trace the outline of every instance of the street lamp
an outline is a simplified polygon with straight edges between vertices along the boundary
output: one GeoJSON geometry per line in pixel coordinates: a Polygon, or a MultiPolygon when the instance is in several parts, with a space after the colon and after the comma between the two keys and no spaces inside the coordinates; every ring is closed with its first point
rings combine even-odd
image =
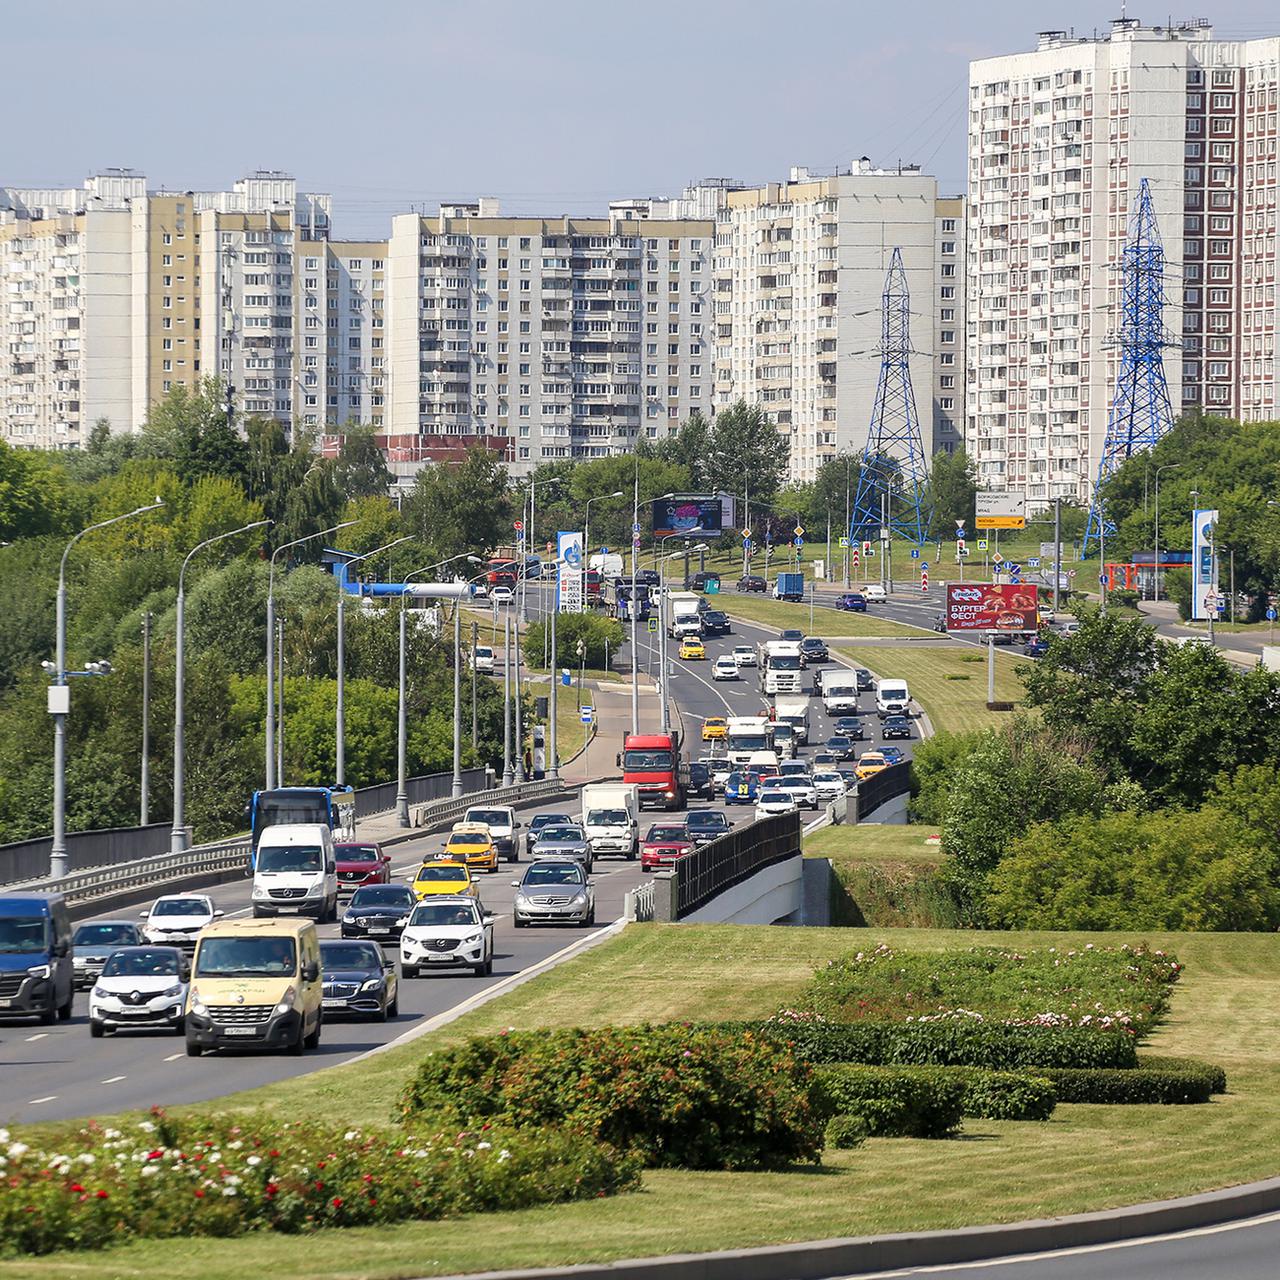
{"type": "MultiPolygon", "coordinates": [[[[584,553],[588,558],[589,565],[590,549],[589,525],[590,513],[590,506],[595,502],[602,500],[623,498],[625,495],[623,491],[616,491],[612,493],[587,499],[585,504],[584,527],[584,553]]],[[[582,611],[586,610],[586,593],[584,588],[582,604],[582,611]]]]}
{"type": "Polygon", "coordinates": [[[154,502],[89,526],[74,535],[67,544],[61,558],[56,599],[56,644],[55,661],[52,667],[44,664],[53,681],[48,697],[49,712],[54,715],[54,777],[53,830],[50,859],[50,877],[56,879],[65,876],[68,870],[65,830],[65,773],[66,723],[70,702],[67,682],[66,654],[66,567],[69,555],[76,542],[90,533],[132,517],[154,510],[165,504],[158,496],[154,502]]]}
{"type": "Polygon", "coordinates": [[[273,790],[277,786],[276,768],[276,718],[274,692],[275,663],[273,658],[275,631],[274,572],[277,557],[281,552],[315,539],[327,536],[357,524],[359,520],[350,520],[321,531],[282,544],[272,552],[269,562],[269,580],[267,602],[266,647],[267,680],[266,685],[266,708],[265,785],[267,790],[273,790]]]}
{"type": "Polygon", "coordinates": [[[1169,463],[1156,467],[1155,490],[1155,524],[1154,581],[1153,602],[1159,600],[1160,588],[1160,560],[1159,556],[1160,542],[1159,536],[1160,524],[1160,475],[1163,470],[1181,467],[1182,463],[1169,463]]]}
{"type": "Polygon", "coordinates": [[[184,807],[185,757],[185,688],[184,665],[185,621],[185,572],[192,558],[201,550],[216,543],[272,523],[271,519],[264,519],[209,538],[196,545],[186,556],[180,569],[176,607],[174,764],[173,777],[173,823],[171,831],[171,853],[181,853],[187,848],[184,807]]]}
{"type": "MultiPolygon", "coordinates": [[[[337,662],[335,736],[335,781],[338,786],[345,785],[345,597],[347,593],[347,577],[345,573],[340,576],[334,573],[339,585],[337,612],[337,662]]],[[[353,565],[410,540],[410,536],[405,535],[371,551],[353,556],[342,562],[341,568],[347,569],[353,565]]]]}

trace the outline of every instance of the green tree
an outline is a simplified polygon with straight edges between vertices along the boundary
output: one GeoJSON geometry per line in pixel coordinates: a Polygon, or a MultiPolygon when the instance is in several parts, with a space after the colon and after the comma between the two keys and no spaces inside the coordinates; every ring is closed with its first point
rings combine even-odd
{"type": "Polygon", "coordinates": [[[218,377],[205,377],[193,389],[178,383],[149,409],[143,430],[160,440],[167,456],[172,458],[180,474],[189,481],[202,477],[225,477],[243,484],[248,475],[249,453],[247,445],[227,418],[224,385],[218,377]]]}
{"type": "Polygon", "coordinates": [[[478,446],[469,450],[459,464],[435,463],[424,467],[417,476],[414,489],[403,505],[407,532],[414,532],[419,542],[439,559],[470,550],[482,551],[511,541],[513,507],[508,475],[499,457],[478,446]]]}
{"type": "Polygon", "coordinates": [[[342,428],[342,437],[335,469],[338,488],[350,498],[386,497],[394,481],[382,449],[377,445],[375,428],[350,422],[342,428]]]}
{"type": "MultiPolygon", "coordinates": [[[[661,440],[657,446],[656,453],[661,460],[683,468],[687,472],[689,484],[695,492],[699,492],[712,486],[709,464],[712,447],[712,427],[700,411],[695,411],[676,432],[661,440]]],[[[730,493],[741,491],[729,489],[730,493]]]]}
{"type": "MultiPolygon", "coordinates": [[[[615,656],[624,638],[622,625],[616,620],[590,613],[563,613],[557,617],[555,668],[566,667],[576,671],[585,658],[586,667],[602,670],[606,664],[606,654],[615,656]],[[578,654],[579,641],[584,645],[584,654],[578,654]]],[[[526,662],[531,666],[541,668],[547,643],[546,623],[538,621],[528,625],[523,645],[526,662]]]]}
{"type": "Polygon", "coordinates": [[[969,524],[974,512],[977,487],[977,466],[962,448],[952,453],[941,452],[934,455],[931,461],[928,489],[928,499],[934,511],[928,534],[931,538],[954,537],[957,519],[969,524]]]}
{"type": "Polygon", "coordinates": [[[0,542],[66,531],[68,515],[68,501],[64,476],[46,455],[32,451],[15,449],[0,440],[0,542]]]}
{"type": "Polygon", "coordinates": [[[752,500],[768,501],[777,493],[782,484],[789,462],[789,442],[787,436],[769,421],[763,407],[740,400],[716,414],[707,439],[705,470],[694,476],[709,492],[723,491],[737,496],[749,490],[752,500]]]}

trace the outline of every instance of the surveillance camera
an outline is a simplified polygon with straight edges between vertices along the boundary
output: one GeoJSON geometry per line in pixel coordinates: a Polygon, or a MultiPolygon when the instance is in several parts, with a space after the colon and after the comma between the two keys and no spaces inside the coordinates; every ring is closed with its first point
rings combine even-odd
{"type": "Polygon", "coordinates": [[[40,663],[41,668],[46,672],[51,674],[56,671],[56,664],[50,661],[46,660],[40,663]]]}

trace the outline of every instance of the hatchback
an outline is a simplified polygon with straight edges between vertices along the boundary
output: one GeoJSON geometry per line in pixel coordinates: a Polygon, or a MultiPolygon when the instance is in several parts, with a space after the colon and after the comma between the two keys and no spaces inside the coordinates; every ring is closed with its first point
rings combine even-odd
{"type": "Polygon", "coordinates": [[[649,829],[641,846],[641,867],[643,871],[650,871],[669,865],[688,855],[694,844],[682,823],[654,823],[649,829]]]}
{"type": "Polygon", "coordinates": [[[725,805],[751,804],[755,802],[759,788],[759,775],[749,771],[735,771],[730,773],[724,784],[725,805]]]}
{"type": "Polygon", "coordinates": [[[714,681],[735,681],[739,679],[739,665],[733,655],[722,655],[716,658],[712,670],[712,677],[714,681]]]}
{"type": "Polygon", "coordinates": [[[837,598],[835,608],[841,611],[860,612],[865,613],[867,609],[867,599],[860,593],[843,593],[837,598]]]}
{"type": "Polygon", "coordinates": [[[737,590],[741,592],[753,592],[764,593],[767,588],[766,579],[757,575],[745,575],[737,581],[737,590]]]}

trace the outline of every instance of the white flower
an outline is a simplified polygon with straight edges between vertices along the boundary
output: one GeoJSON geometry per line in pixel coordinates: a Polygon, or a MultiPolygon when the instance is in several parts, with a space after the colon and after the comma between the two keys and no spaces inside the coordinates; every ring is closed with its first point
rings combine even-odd
{"type": "Polygon", "coordinates": [[[235,1196],[237,1193],[235,1186],[227,1185],[222,1188],[221,1194],[226,1197],[235,1196]]]}
{"type": "Polygon", "coordinates": [[[0,1143],[8,1143],[10,1136],[10,1131],[5,1128],[0,1128],[0,1143]]]}
{"type": "Polygon", "coordinates": [[[491,1144],[489,1142],[481,1141],[476,1144],[476,1150],[486,1150],[491,1149],[491,1144]]]}
{"type": "Polygon", "coordinates": [[[500,1162],[505,1162],[511,1158],[511,1153],[506,1149],[502,1149],[497,1157],[500,1162]]]}
{"type": "Polygon", "coordinates": [[[156,1127],[152,1122],[144,1121],[139,1123],[139,1129],[146,1133],[151,1133],[155,1131],[156,1127]]]}
{"type": "Polygon", "coordinates": [[[353,1141],[359,1137],[359,1130],[349,1130],[344,1135],[344,1141],[353,1141]]]}
{"type": "Polygon", "coordinates": [[[8,1148],[8,1157],[15,1159],[20,1158],[30,1150],[27,1144],[19,1142],[14,1142],[8,1148]]]}
{"type": "Polygon", "coordinates": [[[261,1162],[261,1157],[255,1155],[247,1158],[246,1164],[252,1167],[258,1166],[261,1162]]]}
{"type": "Polygon", "coordinates": [[[152,1176],[156,1174],[159,1168],[160,1167],[153,1163],[144,1166],[141,1171],[141,1176],[152,1176]]]}
{"type": "Polygon", "coordinates": [[[78,1161],[86,1165],[91,1165],[95,1163],[96,1158],[93,1154],[85,1152],[81,1154],[77,1157],[78,1161]]]}

